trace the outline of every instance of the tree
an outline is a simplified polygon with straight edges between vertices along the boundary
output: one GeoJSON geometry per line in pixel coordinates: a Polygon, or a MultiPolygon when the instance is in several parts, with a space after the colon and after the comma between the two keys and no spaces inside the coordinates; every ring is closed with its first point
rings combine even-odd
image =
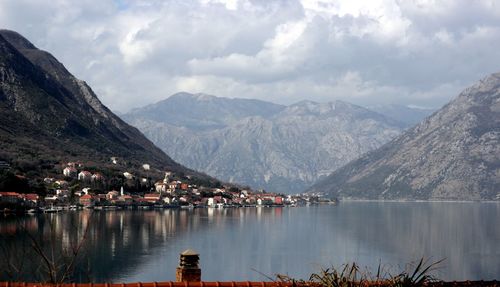
{"type": "Polygon", "coordinates": [[[76,237],[75,240],[69,240],[67,246],[61,245],[61,234],[59,234],[56,222],[57,216],[50,216],[44,217],[40,222],[41,228],[36,233],[28,230],[26,221],[22,221],[18,218],[10,223],[17,228],[15,232],[5,235],[1,235],[0,246],[0,269],[7,278],[1,278],[13,281],[24,280],[28,279],[43,282],[58,284],[74,281],[75,272],[82,262],[90,226],[93,221],[93,212],[88,212],[81,222],[77,222],[73,227],[77,230],[73,234],[81,234],[81,237],[76,237]],[[50,226],[46,229],[42,228],[46,224],[50,226]]]}
{"type": "Polygon", "coordinates": [[[0,174],[0,191],[12,191],[16,192],[25,193],[30,190],[30,187],[27,179],[22,177],[17,176],[13,173],[11,171],[5,170],[7,171],[2,171],[0,174]]]}

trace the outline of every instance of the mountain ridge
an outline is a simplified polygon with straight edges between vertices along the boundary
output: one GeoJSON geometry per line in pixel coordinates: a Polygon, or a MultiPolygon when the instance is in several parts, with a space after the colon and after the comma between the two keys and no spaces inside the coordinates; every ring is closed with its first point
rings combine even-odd
{"type": "Polygon", "coordinates": [[[185,126],[198,131],[218,129],[223,127],[230,123],[250,115],[259,115],[266,117],[284,108],[284,106],[276,104],[253,99],[225,98],[199,93],[197,94],[192,94],[184,92],[179,92],[165,99],[141,108],[136,108],[122,116],[125,120],[139,116],[146,119],[167,123],[179,126],[185,126]],[[203,105],[196,104],[202,100],[203,105]]]}
{"type": "Polygon", "coordinates": [[[369,152],[358,159],[344,166],[310,188],[308,192],[323,192],[342,197],[373,199],[442,199],[465,200],[489,200],[500,199],[500,125],[500,73],[495,73],[481,80],[465,90],[449,103],[416,126],[408,130],[398,137],[376,150],[369,152]]]}
{"type": "Polygon", "coordinates": [[[132,165],[138,167],[145,163],[149,163],[159,169],[192,174],[207,179],[211,178],[186,168],[175,162],[146,138],[135,128],[127,124],[103,105],[89,86],[83,81],[76,78],[54,57],[49,53],[38,49],[20,34],[9,30],[0,30],[0,133],[1,159],[12,161],[24,160],[33,161],[67,161],[84,160],[104,165],[108,164],[111,156],[120,157],[128,166],[132,165]]]}
{"type": "MultiPolygon", "coordinates": [[[[359,106],[340,101],[328,103],[318,103],[311,101],[304,101],[288,106],[278,105],[264,101],[252,100],[258,107],[246,110],[246,114],[238,113],[238,117],[224,117],[225,113],[216,109],[235,111],[245,107],[246,100],[217,97],[209,99],[226,102],[228,106],[206,109],[199,118],[211,119],[217,116],[220,125],[201,130],[195,129],[184,123],[189,121],[189,113],[182,113],[185,122],[170,122],[163,115],[167,113],[161,109],[154,112],[162,118],[157,121],[149,109],[136,109],[134,113],[123,115],[124,119],[141,130],[145,135],[178,161],[192,168],[200,170],[228,181],[236,181],[253,187],[282,192],[299,192],[320,177],[330,174],[335,168],[369,150],[379,146],[398,134],[402,127],[400,123],[359,106]],[[236,101],[240,102],[244,106],[234,108],[229,104],[236,101]],[[258,109],[260,113],[251,112],[258,109]],[[177,137],[169,137],[173,133],[177,137]]],[[[202,101],[196,102],[187,101],[195,96],[184,93],[173,96],[182,99],[169,108],[171,118],[184,109],[183,104],[195,110],[200,106],[206,107],[202,101]]],[[[161,103],[175,103],[168,98],[161,103]]]]}

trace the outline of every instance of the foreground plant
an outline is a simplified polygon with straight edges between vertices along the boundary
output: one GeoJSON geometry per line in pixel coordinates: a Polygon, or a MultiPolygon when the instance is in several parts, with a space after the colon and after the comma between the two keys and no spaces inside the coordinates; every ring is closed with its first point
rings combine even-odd
{"type": "Polygon", "coordinates": [[[314,273],[310,276],[309,281],[317,283],[323,286],[334,287],[341,287],[362,286],[366,281],[366,274],[363,274],[355,263],[351,264],[347,264],[342,266],[344,267],[339,271],[334,268],[323,269],[320,273],[314,273]]]}
{"type": "Polygon", "coordinates": [[[433,282],[438,281],[435,277],[429,274],[439,268],[439,264],[443,262],[444,259],[434,262],[430,263],[429,260],[424,260],[422,257],[419,262],[413,270],[412,272],[404,271],[390,279],[393,283],[392,286],[423,286],[429,283],[433,282]]]}
{"type": "Polygon", "coordinates": [[[312,285],[328,287],[343,287],[366,286],[395,286],[399,287],[410,286],[425,286],[430,283],[439,281],[430,274],[436,270],[443,261],[430,262],[422,258],[415,264],[408,264],[406,270],[396,275],[392,275],[387,271],[385,267],[379,264],[376,274],[372,274],[369,270],[362,271],[356,263],[342,265],[341,269],[331,268],[323,269],[318,273],[314,273],[310,276],[309,281],[300,280],[296,280],[286,275],[276,275],[277,281],[283,282],[294,283],[297,285],[312,285]]]}

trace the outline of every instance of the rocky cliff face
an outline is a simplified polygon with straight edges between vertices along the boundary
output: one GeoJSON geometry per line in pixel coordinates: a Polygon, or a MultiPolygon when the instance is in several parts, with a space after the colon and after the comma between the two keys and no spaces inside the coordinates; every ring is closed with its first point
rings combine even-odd
{"type": "Polygon", "coordinates": [[[463,91],[457,98],[416,126],[382,147],[369,153],[339,169],[327,178],[314,185],[309,191],[329,193],[341,197],[380,199],[422,199],[485,200],[500,199],[500,73],[491,75],[463,91]]]}
{"type": "Polygon", "coordinates": [[[134,164],[149,163],[157,168],[184,171],[189,171],[175,162],[146,138],[136,129],[123,121],[102,104],[89,86],[69,73],[60,62],[47,52],[40,50],[16,32],[0,29],[0,145],[3,158],[13,158],[25,157],[30,159],[67,160],[77,160],[99,162],[109,162],[109,157],[115,156],[134,164]]]}
{"type": "Polygon", "coordinates": [[[398,135],[402,126],[396,122],[361,107],[338,101],[333,103],[322,104],[305,101],[287,107],[262,101],[220,98],[206,95],[192,95],[183,93],[175,95],[160,103],[136,110],[124,116],[125,120],[138,128],[151,140],[180,163],[222,179],[272,191],[287,192],[296,192],[301,191],[321,177],[327,176],[337,168],[362,154],[379,146],[398,135]]]}

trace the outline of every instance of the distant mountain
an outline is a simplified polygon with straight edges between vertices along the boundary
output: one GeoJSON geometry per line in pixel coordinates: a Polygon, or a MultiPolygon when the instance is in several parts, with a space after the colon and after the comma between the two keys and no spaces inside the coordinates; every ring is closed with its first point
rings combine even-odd
{"type": "Polygon", "coordinates": [[[194,130],[211,130],[225,127],[237,121],[250,116],[259,116],[267,118],[286,108],[283,106],[263,101],[248,99],[234,99],[224,98],[203,94],[191,94],[182,92],[173,95],[162,101],[139,109],[135,109],[130,112],[122,116],[125,120],[139,118],[159,123],[164,123],[176,126],[188,128],[194,130]]]}
{"type": "Polygon", "coordinates": [[[463,200],[500,200],[500,73],[489,76],[463,91],[458,97],[418,125],[405,132],[397,138],[376,150],[372,151],[339,169],[325,179],[320,181],[309,189],[310,192],[322,192],[342,197],[377,199],[440,199],[463,200]]]}
{"type": "Polygon", "coordinates": [[[136,129],[123,121],[102,104],[89,86],[69,73],[63,65],[49,53],[38,49],[26,39],[16,32],[0,29],[0,157],[4,160],[27,160],[31,161],[44,160],[78,160],[86,162],[92,162],[97,165],[109,163],[111,156],[119,157],[130,168],[148,163],[157,168],[183,172],[194,173],[175,162],[146,138],[136,129]]]}
{"type": "Polygon", "coordinates": [[[287,107],[262,101],[223,98],[198,94],[180,93],[156,104],[135,110],[123,116],[126,121],[140,129],[146,136],[176,160],[185,165],[222,179],[272,191],[287,192],[296,192],[301,191],[323,176],[327,176],[337,168],[362,154],[379,146],[400,134],[402,124],[361,107],[340,101],[322,104],[308,101],[304,101],[287,107]]]}
{"type": "Polygon", "coordinates": [[[380,105],[368,107],[371,110],[393,119],[402,123],[407,127],[411,127],[422,121],[425,118],[431,115],[436,109],[427,109],[421,108],[411,107],[400,105],[391,104],[389,105],[380,105]]]}

